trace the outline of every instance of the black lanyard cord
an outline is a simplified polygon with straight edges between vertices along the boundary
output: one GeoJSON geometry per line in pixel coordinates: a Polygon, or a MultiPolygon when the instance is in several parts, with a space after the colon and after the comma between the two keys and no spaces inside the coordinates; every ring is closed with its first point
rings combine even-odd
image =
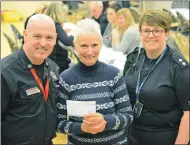
{"type": "Polygon", "coordinates": [[[159,117],[165,121],[172,127],[173,127],[174,125],[176,125],[171,122],[167,120],[157,113],[157,112],[147,105],[147,104],[143,99],[142,103],[146,105],[145,106],[149,109],[159,117]]]}

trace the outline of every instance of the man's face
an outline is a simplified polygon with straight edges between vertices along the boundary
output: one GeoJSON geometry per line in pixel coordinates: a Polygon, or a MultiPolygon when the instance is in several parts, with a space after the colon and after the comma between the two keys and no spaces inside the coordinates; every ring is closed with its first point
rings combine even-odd
{"type": "Polygon", "coordinates": [[[30,60],[34,60],[36,62],[42,62],[50,55],[53,50],[54,46],[56,42],[57,35],[55,31],[55,26],[51,25],[53,24],[48,24],[48,22],[43,22],[41,23],[37,23],[32,25],[24,31],[24,40],[25,50],[30,60]]]}
{"type": "Polygon", "coordinates": [[[79,35],[78,38],[74,44],[76,52],[77,52],[80,60],[84,65],[88,66],[92,66],[97,62],[99,55],[101,49],[102,43],[100,36],[97,34],[82,34],[84,35],[79,35]]]}
{"type": "Polygon", "coordinates": [[[98,19],[101,15],[103,10],[103,7],[97,6],[96,7],[95,5],[91,7],[91,14],[94,18],[98,19]]]}

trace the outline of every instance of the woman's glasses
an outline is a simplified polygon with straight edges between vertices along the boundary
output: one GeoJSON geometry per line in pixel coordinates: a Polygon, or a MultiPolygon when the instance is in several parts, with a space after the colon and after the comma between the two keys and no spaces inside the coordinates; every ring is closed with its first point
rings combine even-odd
{"type": "Polygon", "coordinates": [[[141,34],[144,36],[149,36],[150,32],[152,32],[153,36],[156,36],[157,37],[162,35],[162,32],[166,32],[164,30],[156,29],[151,30],[149,29],[141,29],[141,34]]]}

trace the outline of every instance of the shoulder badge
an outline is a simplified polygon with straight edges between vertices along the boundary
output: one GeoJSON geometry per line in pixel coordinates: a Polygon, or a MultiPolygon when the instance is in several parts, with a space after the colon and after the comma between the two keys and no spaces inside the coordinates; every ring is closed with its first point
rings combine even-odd
{"type": "Polygon", "coordinates": [[[173,60],[178,64],[181,69],[185,69],[185,68],[189,67],[189,64],[187,60],[185,60],[185,58],[179,54],[174,52],[173,51],[172,56],[173,60]]]}
{"type": "MultiPolygon", "coordinates": [[[[127,57],[132,54],[138,53],[139,51],[139,47],[136,47],[136,48],[132,50],[128,53],[126,57],[127,57]]],[[[142,47],[140,51],[143,49],[142,47]]]]}
{"type": "MultiPolygon", "coordinates": [[[[139,52],[137,51],[139,51],[139,47],[136,47],[136,48],[130,51],[129,53],[139,52]]],[[[141,49],[142,49],[142,48],[141,47],[141,49]]]]}
{"type": "Polygon", "coordinates": [[[54,80],[58,80],[58,79],[54,72],[52,71],[50,71],[50,75],[54,80]]]}

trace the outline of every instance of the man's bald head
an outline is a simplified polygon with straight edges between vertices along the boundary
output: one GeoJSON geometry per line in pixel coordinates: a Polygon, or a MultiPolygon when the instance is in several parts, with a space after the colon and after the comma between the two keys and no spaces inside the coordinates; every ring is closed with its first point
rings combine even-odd
{"type": "Polygon", "coordinates": [[[54,28],[56,33],[55,23],[52,18],[44,14],[37,14],[32,16],[31,16],[28,22],[26,29],[27,30],[34,26],[35,25],[43,24],[44,25],[52,26],[53,30],[54,28]]]}
{"type": "Polygon", "coordinates": [[[50,55],[53,50],[55,43],[56,45],[57,32],[56,34],[55,22],[49,16],[42,14],[37,14],[35,15],[34,15],[29,19],[28,24],[25,30],[24,31],[24,40],[23,49],[27,56],[31,62],[33,64],[37,65],[42,64],[43,61],[50,55]]]}

